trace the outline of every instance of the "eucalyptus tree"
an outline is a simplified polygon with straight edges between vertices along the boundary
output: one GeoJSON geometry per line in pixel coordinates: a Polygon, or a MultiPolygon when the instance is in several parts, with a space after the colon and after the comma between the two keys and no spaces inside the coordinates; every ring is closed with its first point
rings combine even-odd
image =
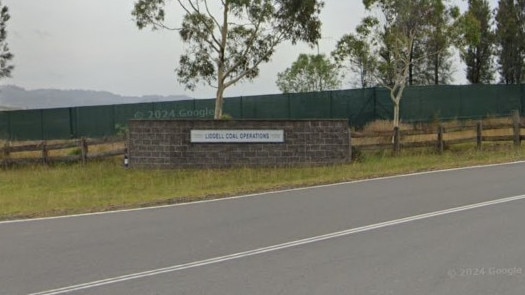
{"type": "Polygon", "coordinates": [[[284,93],[316,92],[321,91],[334,90],[340,88],[341,84],[341,77],[337,65],[331,62],[325,55],[321,54],[314,55],[300,54],[297,60],[288,68],[284,72],[278,73],[278,78],[276,82],[279,89],[284,93]]]}
{"type": "Polygon", "coordinates": [[[377,61],[374,70],[374,75],[378,84],[383,86],[390,91],[390,97],[394,105],[394,127],[398,127],[400,116],[400,104],[405,88],[413,79],[414,66],[444,51],[446,46],[438,46],[430,47],[425,50],[416,51],[426,40],[430,40],[435,29],[432,22],[436,15],[440,15],[443,9],[441,0],[363,0],[366,9],[375,16],[367,16],[361,25],[368,27],[371,42],[370,59],[377,61]]]}
{"type": "Polygon", "coordinates": [[[467,80],[472,84],[489,84],[494,80],[495,72],[493,64],[494,49],[496,36],[492,28],[493,25],[491,9],[487,0],[469,0],[468,5],[468,9],[463,16],[461,21],[462,27],[462,34],[460,50],[460,56],[467,66],[466,71],[467,80]]]}
{"type": "Polygon", "coordinates": [[[3,5],[0,0],[0,78],[10,77],[14,67],[10,62],[14,57],[9,48],[7,40],[7,23],[10,19],[10,15],[7,6],[3,5]]]}
{"type": "Polygon", "coordinates": [[[413,68],[409,77],[409,85],[430,85],[447,84],[452,82],[453,66],[453,57],[452,46],[456,43],[457,37],[457,23],[460,16],[459,7],[451,5],[450,1],[444,0],[434,0],[434,13],[429,16],[426,34],[416,41],[416,45],[414,46],[413,59],[420,61],[413,64],[413,68]]]}
{"type": "Polygon", "coordinates": [[[496,21],[496,31],[498,50],[499,73],[501,77],[501,81],[506,84],[518,84],[525,81],[523,73],[524,69],[525,47],[525,0],[499,0],[497,11],[495,19],[496,21]]]}
{"type": "Polygon", "coordinates": [[[371,87],[376,85],[376,80],[374,74],[374,72],[377,66],[377,60],[372,51],[377,45],[372,37],[371,28],[378,24],[377,19],[368,17],[363,19],[361,24],[356,27],[356,33],[354,34],[350,33],[345,35],[338,41],[335,49],[331,54],[340,68],[348,68],[350,72],[354,73],[358,76],[359,82],[359,87],[364,88],[371,87]]]}
{"type": "Polygon", "coordinates": [[[279,45],[286,41],[293,43],[305,42],[313,46],[320,37],[321,25],[319,15],[324,3],[320,0],[224,0],[220,1],[202,0],[176,0],[184,15],[181,28],[173,28],[166,24],[166,13],[169,0],[137,0],[132,13],[139,29],[150,27],[154,29],[177,29],[183,42],[187,45],[187,51],[179,58],[179,66],[176,71],[179,81],[192,91],[199,84],[204,83],[216,88],[216,96],[215,119],[221,119],[225,90],[239,82],[255,79],[259,74],[261,64],[269,61],[279,45]]]}

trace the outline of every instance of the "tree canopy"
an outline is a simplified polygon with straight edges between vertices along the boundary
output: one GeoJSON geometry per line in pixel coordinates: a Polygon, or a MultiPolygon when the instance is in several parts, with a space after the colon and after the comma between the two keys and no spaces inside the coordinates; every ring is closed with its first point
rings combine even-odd
{"type": "Polygon", "coordinates": [[[492,82],[495,74],[492,61],[494,53],[495,35],[492,29],[492,18],[490,6],[487,0],[469,0],[469,7],[461,22],[463,28],[462,39],[463,46],[460,46],[460,56],[467,66],[466,73],[466,77],[469,82],[473,84],[488,84],[492,82]]]}
{"type": "Polygon", "coordinates": [[[521,83],[525,80],[523,73],[524,69],[525,47],[525,0],[500,0],[495,18],[497,27],[496,32],[498,48],[498,54],[499,72],[502,82],[506,84],[517,84],[521,83]]]}
{"type": "Polygon", "coordinates": [[[445,5],[444,0],[362,0],[370,15],[364,18],[354,34],[345,35],[338,43],[337,47],[333,54],[340,61],[348,58],[354,69],[359,71],[362,86],[374,83],[385,87],[390,90],[390,95],[394,105],[394,127],[399,125],[399,105],[406,85],[423,84],[430,84],[430,80],[437,84],[446,80],[442,78],[447,72],[447,59],[451,56],[448,50],[452,42],[451,35],[454,19],[458,17],[459,12],[457,8],[445,5]]]}
{"type": "Polygon", "coordinates": [[[0,0],[0,78],[10,77],[14,67],[10,62],[14,57],[12,53],[10,52],[7,40],[7,23],[10,18],[8,7],[2,4],[0,0]]]}
{"type": "Polygon", "coordinates": [[[371,33],[371,29],[378,21],[374,18],[365,18],[357,28],[355,34],[350,33],[343,36],[337,43],[336,48],[332,53],[332,55],[340,68],[347,68],[358,77],[358,85],[362,88],[370,87],[376,85],[375,72],[378,62],[377,58],[372,51],[376,44],[371,33]]]}
{"type": "Polygon", "coordinates": [[[315,55],[311,55],[301,54],[293,64],[283,72],[278,74],[278,78],[276,84],[283,93],[314,92],[338,89],[341,85],[341,77],[337,66],[329,60],[326,56],[321,54],[315,55]]]}
{"type": "Polygon", "coordinates": [[[303,41],[313,45],[320,38],[321,26],[319,14],[324,4],[321,0],[224,0],[219,2],[206,0],[176,0],[184,13],[181,28],[170,27],[165,22],[167,0],[138,0],[132,13],[139,29],[149,27],[156,29],[177,29],[183,42],[187,45],[186,53],[180,57],[177,73],[179,81],[191,90],[201,83],[207,84],[217,89],[216,98],[215,119],[221,119],[225,90],[239,82],[254,80],[259,74],[259,66],[269,61],[277,49],[278,45],[285,41],[289,41],[293,44],[303,41]]]}

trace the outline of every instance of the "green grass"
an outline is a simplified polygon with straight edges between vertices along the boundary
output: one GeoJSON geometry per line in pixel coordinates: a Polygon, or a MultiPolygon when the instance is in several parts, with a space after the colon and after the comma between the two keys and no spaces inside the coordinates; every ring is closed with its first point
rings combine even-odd
{"type": "Polygon", "coordinates": [[[509,162],[524,159],[522,150],[515,151],[507,145],[487,148],[484,152],[474,151],[469,145],[458,146],[442,155],[438,155],[424,149],[402,153],[400,157],[392,157],[390,152],[364,154],[360,161],[347,165],[308,168],[264,169],[192,170],[159,171],[124,169],[119,160],[91,163],[87,165],[61,165],[53,167],[35,166],[0,170],[0,220],[62,215],[121,209],[199,200],[280,189],[348,181],[400,174],[475,165],[509,162]]]}

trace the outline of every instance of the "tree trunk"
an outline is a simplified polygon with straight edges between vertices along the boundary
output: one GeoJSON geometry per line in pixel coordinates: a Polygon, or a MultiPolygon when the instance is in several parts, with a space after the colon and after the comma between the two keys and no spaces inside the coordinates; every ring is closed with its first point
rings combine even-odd
{"type": "Polygon", "coordinates": [[[218,120],[222,118],[223,114],[224,94],[224,84],[223,86],[221,82],[218,88],[216,95],[215,112],[214,119],[218,120]]]}
{"type": "Polygon", "coordinates": [[[217,62],[218,71],[217,75],[218,81],[216,96],[215,110],[214,119],[217,120],[222,119],[223,113],[224,94],[225,88],[225,56],[226,46],[228,31],[228,21],[229,3],[227,0],[224,5],[223,16],[223,25],[221,29],[221,42],[219,50],[219,59],[217,62]]]}
{"type": "Polygon", "coordinates": [[[394,101],[394,121],[393,119],[394,128],[399,127],[400,117],[400,106],[399,101],[394,101]]]}
{"type": "MultiPolygon", "coordinates": [[[[440,64],[439,60],[440,58],[439,54],[436,54],[434,58],[434,85],[438,85],[440,84],[439,77],[439,68],[440,64]]],[[[437,52],[437,49],[436,50],[437,52]]]]}
{"type": "Polygon", "coordinates": [[[409,55],[408,74],[408,84],[412,86],[413,84],[414,86],[413,76],[413,72],[414,68],[413,64],[414,54],[414,43],[412,42],[409,47],[410,52],[409,55]]]}

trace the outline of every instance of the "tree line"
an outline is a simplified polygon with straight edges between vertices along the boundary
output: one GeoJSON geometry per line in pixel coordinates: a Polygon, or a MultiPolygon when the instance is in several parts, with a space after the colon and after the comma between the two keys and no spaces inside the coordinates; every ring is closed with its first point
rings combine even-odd
{"type": "MultiPolygon", "coordinates": [[[[361,0],[367,13],[358,26],[340,39],[330,56],[301,54],[294,63],[277,77],[277,85],[284,92],[299,92],[329,90],[341,88],[342,74],[353,75],[359,87],[383,86],[390,90],[392,100],[397,109],[406,86],[449,84],[454,71],[453,64],[454,54],[457,50],[466,69],[465,76],[471,84],[485,84],[494,83],[517,84],[525,81],[525,0],[499,0],[496,8],[491,9],[488,0],[467,0],[467,10],[462,13],[454,0],[361,0]]],[[[224,0],[220,1],[204,0],[136,0],[132,14],[139,29],[147,28],[177,30],[187,50],[181,57],[176,71],[179,81],[189,89],[193,89],[202,83],[217,88],[215,118],[221,118],[225,90],[237,84],[257,78],[261,64],[269,62],[281,43],[289,41],[293,44],[304,42],[313,47],[317,45],[321,37],[321,21],[319,17],[324,5],[323,0],[224,0]],[[166,15],[173,3],[184,15],[180,25],[169,26],[166,15]]],[[[7,7],[0,2],[0,78],[10,77],[13,67],[11,63],[13,55],[9,50],[7,39],[7,23],[10,17],[7,7]]]]}
{"type": "MultiPolygon", "coordinates": [[[[462,13],[454,0],[361,0],[367,13],[358,26],[340,39],[330,56],[301,54],[294,63],[277,77],[277,85],[284,92],[301,92],[337,89],[341,87],[342,73],[353,75],[359,87],[383,86],[389,89],[394,106],[394,122],[399,120],[399,104],[406,86],[448,84],[452,82],[454,52],[458,51],[460,57],[466,68],[465,77],[471,84],[485,84],[494,83],[517,84],[525,81],[525,0],[499,0],[496,9],[491,9],[488,0],[467,0],[467,10],[462,13]]],[[[220,1],[202,0],[136,0],[132,14],[139,29],[146,28],[176,30],[185,44],[186,52],[180,56],[179,65],[176,70],[179,81],[191,90],[203,83],[216,88],[216,101],[215,118],[221,118],[226,89],[244,81],[251,81],[259,75],[260,65],[269,62],[281,43],[289,41],[293,44],[304,42],[313,47],[320,41],[322,24],[319,17],[324,5],[323,0],[224,0],[220,1]],[[180,25],[170,26],[165,19],[172,1],[184,15],[180,25]]],[[[7,44],[7,23],[10,18],[8,8],[0,2],[0,78],[9,77],[14,68],[10,61],[14,58],[7,44]]]]}
{"type": "MultiPolygon", "coordinates": [[[[487,0],[468,0],[467,10],[461,14],[459,7],[449,0],[362,0],[368,14],[357,27],[354,32],[344,35],[338,42],[331,55],[332,60],[325,58],[325,63],[339,68],[344,67],[357,78],[360,87],[382,86],[390,90],[390,95],[394,105],[394,127],[399,125],[399,106],[406,86],[448,84],[452,82],[454,52],[458,51],[460,57],[466,68],[465,77],[470,84],[488,84],[492,83],[517,84],[524,82],[525,36],[525,0],[500,0],[496,8],[492,10],[487,0]]],[[[278,77],[278,85],[288,84],[296,78],[290,75],[278,77]]],[[[298,72],[296,63],[284,73],[298,72]]],[[[331,87],[338,89],[337,81],[331,87]]],[[[279,86],[282,91],[289,90],[279,86]]],[[[323,69],[331,68],[324,65],[323,69]]]]}
{"type": "Polygon", "coordinates": [[[453,51],[458,49],[460,57],[466,68],[465,77],[472,84],[488,84],[492,83],[517,84],[523,82],[525,50],[525,0],[500,0],[496,8],[492,10],[487,0],[468,0],[468,9],[461,14],[459,8],[450,1],[444,0],[363,0],[368,13],[379,13],[380,17],[365,17],[355,32],[344,36],[339,42],[333,55],[336,60],[349,62],[354,72],[360,73],[362,78],[361,86],[365,87],[372,83],[392,85],[395,76],[392,72],[394,57],[405,59],[409,63],[407,81],[407,85],[430,85],[447,84],[451,82],[453,51]],[[395,52],[401,48],[404,52],[395,52]]]}
{"type": "MultiPolygon", "coordinates": [[[[323,60],[323,66],[317,68],[320,76],[329,76],[325,69],[345,67],[354,78],[356,86],[364,88],[374,86],[395,86],[396,74],[402,74],[406,65],[406,85],[435,85],[452,83],[454,52],[458,51],[462,62],[466,68],[465,77],[470,84],[489,84],[493,83],[516,84],[524,82],[525,36],[525,0],[500,0],[496,8],[492,10],[487,0],[468,0],[468,8],[462,14],[458,6],[446,0],[362,0],[369,15],[365,17],[354,31],[343,36],[338,42],[330,57],[322,56],[316,57],[323,60]]],[[[315,79],[305,68],[315,65],[304,61],[304,55],[279,77],[278,84],[282,91],[288,92],[298,75],[293,73],[300,72],[315,79]]],[[[324,85],[336,89],[340,85],[340,79],[324,85]]],[[[314,91],[322,90],[317,87],[308,89],[314,91]]]]}
{"type": "MultiPolygon", "coordinates": [[[[501,0],[493,11],[487,0],[468,0],[468,9],[462,13],[454,0],[362,0],[367,13],[358,26],[340,39],[330,56],[301,54],[294,63],[277,77],[277,85],[284,92],[301,92],[337,89],[341,86],[342,74],[354,75],[359,87],[383,86],[389,89],[395,106],[394,115],[394,125],[399,119],[399,105],[405,87],[412,85],[429,85],[448,84],[452,82],[454,52],[458,52],[466,68],[466,79],[473,84],[503,83],[508,84],[522,83],[525,78],[525,0],[501,0]]],[[[137,0],[132,13],[139,28],[165,29],[178,31],[188,50],[180,57],[177,71],[178,80],[190,90],[202,83],[217,88],[215,118],[221,118],[225,90],[238,83],[255,79],[259,74],[260,65],[269,61],[284,41],[305,42],[314,48],[321,37],[321,21],[319,17],[325,3],[321,0],[175,0],[176,4],[185,13],[180,26],[169,26],[166,21],[169,0],[137,0]]]]}

